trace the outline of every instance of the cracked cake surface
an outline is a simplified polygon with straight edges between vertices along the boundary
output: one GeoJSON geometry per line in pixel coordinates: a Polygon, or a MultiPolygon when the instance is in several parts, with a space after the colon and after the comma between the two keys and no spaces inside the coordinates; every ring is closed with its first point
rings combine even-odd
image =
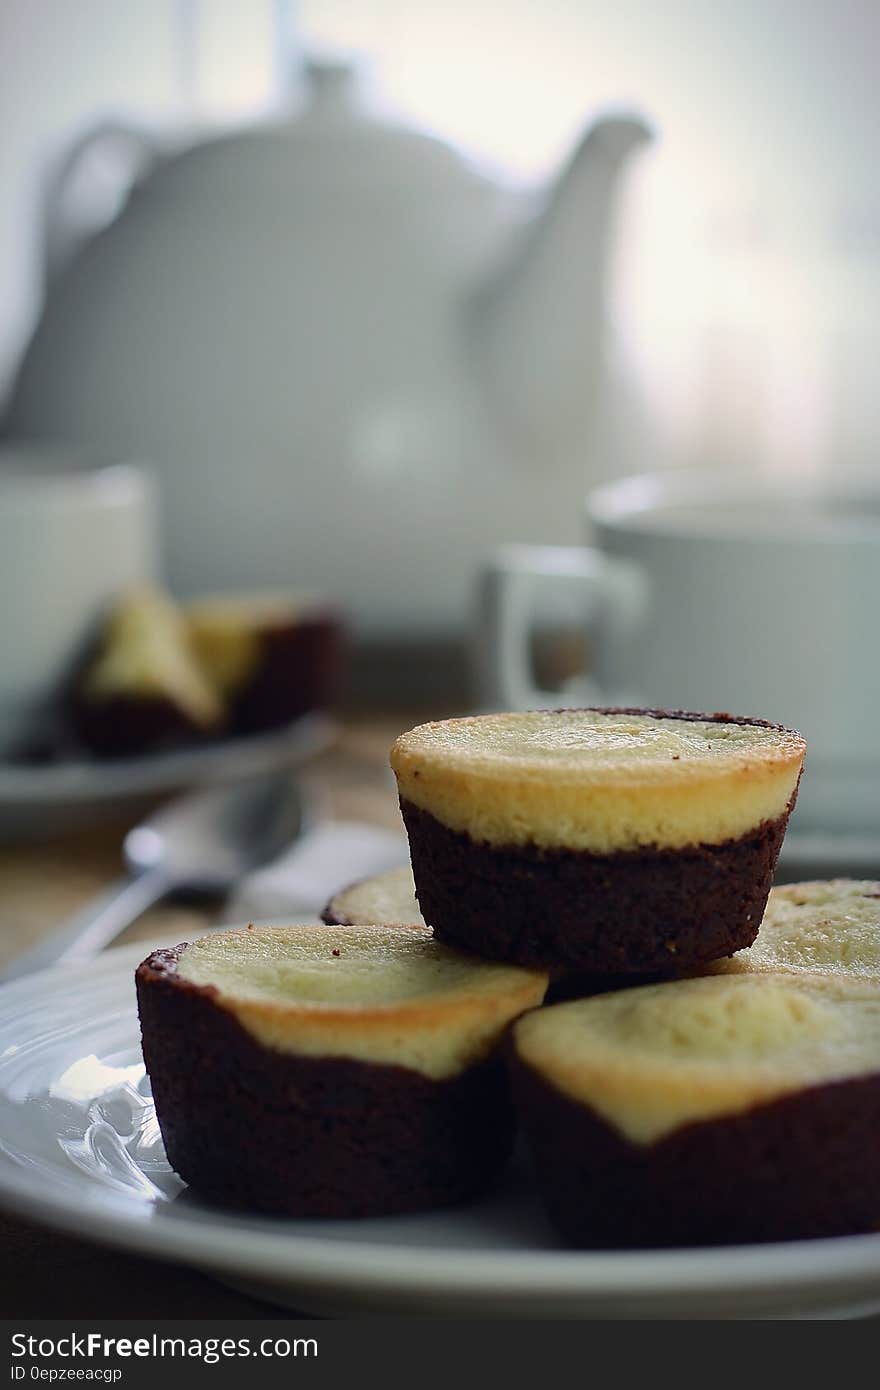
{"type": "Polygon", "coordinates": [[[725,971],[787,971],[856,976],[880,980],[880,882],[868,880],[835,879],[810,881],[776,886],[771,890],[757,937],[752,945],[716,967],[725,971]]]}

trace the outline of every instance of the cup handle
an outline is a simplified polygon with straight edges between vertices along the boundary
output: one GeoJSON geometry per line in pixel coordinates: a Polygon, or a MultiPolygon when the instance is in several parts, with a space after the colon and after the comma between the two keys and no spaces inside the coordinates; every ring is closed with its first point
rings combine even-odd
{"type": "Polygon", "coordinates": [[[105,119],[79,133],[64,152],[48,176],[42,197],[43,287],[49,288],[80,246],[115,218],[133,189],[146,179],[163,157],[158,140],[146,130],[121,120],[105,119]],[[76,206],[75,189],[77,176],[90,158],[102,150],[116,182],[113,212],[94,222],[83,223],[81,213],[76,206]]]}
{"type": "MultiPolygon", "coordinates": [[[[558,601],[564,596],[577,601],[578,625],[592,630],[598,638],[611,627],[619,637],[634,637],[646,617],[648,592],[646,576],[639,566],[590,547],[508,545],[496,550],[481,577],[474,656],[479,698],[483,707],[518,710],[559,706],[561,693],[536,686],[528,657],[528,642],[539,592],[558,601]]],[[[596,679],[581,674],[568,686],[566,694],[585,706],[634,702],[634,694],[604,690],[596,679]]]]}

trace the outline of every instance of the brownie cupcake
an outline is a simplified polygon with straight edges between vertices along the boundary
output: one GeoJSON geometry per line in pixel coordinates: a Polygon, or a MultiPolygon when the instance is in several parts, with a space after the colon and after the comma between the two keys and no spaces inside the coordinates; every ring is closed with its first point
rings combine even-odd
{"type": "Polygon", "coordinates": [[[880,980],[880,883],[873,881],[838,879],[787,884],[772,888],[756,940],[752,946],[731,958],[710,967],[712,972],[768,971],[805,972],[854,976],[880,980]]]}
{"type": "Polygon", "coordinates": [[[547,981],[543,974],[476,960],[436,943],[426,928],[294,926],[218,932],[188,945],[155,952],[136,970],[144,1057],[169,1162],[195,1190],[218,1203],[297,1216],[358,1217],[439,1207],[465,1200],[491,1182],[508,1157],[514,1128],[499,1041],[511,1020],[542,1001],[547,981]]]}
{"type": "Polygon", "coordinates": [[[683,970],[750,946],[758,930],[803,765],[805,743],[797,733],[764,721],[680,712],[582,709],[479,716],[421,725],[398,739],[391,751],[421,913],[439,938],[493,958],[531,966],[574,968],[592,974],[630,976],[683,970]]]}
{"type": "Polygon", "coordinates": [[[514,1092],[548,1213],[566,1242],[579,1247],[624,1247],[768,1241],[864,1232],[880,1228],[880,984],[857,979],[745,973],[660,984],[534,1011],[514,1025],[511,1053],[514,1092]]]}
{"type": "Polygon", "coordinates": [[[322,920],[329,925],[369,924],[374,925],[425,925],[419,910],[411,868],[407,865],[372,876],[350,885],[333,895],[322,913],[322,920]]]}

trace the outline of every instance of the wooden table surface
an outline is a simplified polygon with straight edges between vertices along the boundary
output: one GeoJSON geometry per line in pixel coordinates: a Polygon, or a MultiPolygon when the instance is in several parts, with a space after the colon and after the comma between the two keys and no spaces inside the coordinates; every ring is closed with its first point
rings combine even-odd
{"type": "MultiPolygon", "coordinates": [[[[0,1305],[6,1318],[241,1317],[278,1317],[278,1311],[228,1289],[194,1271],[108,1250],[82,1240],[69,1238],[0,1212],[0,1305]]],[[[54,841],[0,847],[0,965],[34,942],[121,873],[120,842],[131,821],[119,818],[94,828],[78,830],[54,841]]],[[[334,746],[309,765],[306,775],[333,816],[399,829],[400,819],[387,754],[394,736],[420,719],[443,711],[346,718],[334,746]]],[[[152,942],[174,934],[186,940],[222,918],[222,906],[198,907],[170,902],[149,911],[119,940],[152,942]]]]}

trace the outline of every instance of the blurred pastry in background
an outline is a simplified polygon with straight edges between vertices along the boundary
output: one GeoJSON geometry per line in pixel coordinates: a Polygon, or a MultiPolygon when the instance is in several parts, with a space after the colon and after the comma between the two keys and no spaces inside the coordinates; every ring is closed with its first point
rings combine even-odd
{"type": "Polygon", "coordinates": [[[235,737],[278,728],[311,711],[330,708],[338,696],[342,671],[342,624],[335,613],[313,602],[300,604],[290,598],[240,595],[205,598],[182,606],[162,590],[151,587],[127,593],[109,612],[73,677],[63,713],[73,737],[90,752],[101,757],[130,756],[218,737],[235,737]]]}
{"type": "Polygon", "coordinates": [[[85,747],[99,756],[125,756],[172,743],[197,740],[221,733],[227,721],[223,700],[197,662],[180,608],[160,590],[150,587],[131,592],[112,609],[74,682],[68,706],[74,734],[85,747]]]}
{"type": "Polygon", "coordinates": [[[185,606],[184,614],[195,659],[226,705],[231,731],[243,734],[273,728],[313,709],[331,706],[339,694],[342,660],[341,624],[335,613],[313,601],[274,595],[224,595],[196,600],[185,606]]]}

